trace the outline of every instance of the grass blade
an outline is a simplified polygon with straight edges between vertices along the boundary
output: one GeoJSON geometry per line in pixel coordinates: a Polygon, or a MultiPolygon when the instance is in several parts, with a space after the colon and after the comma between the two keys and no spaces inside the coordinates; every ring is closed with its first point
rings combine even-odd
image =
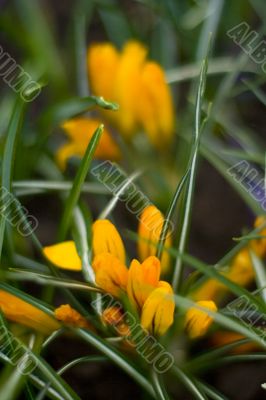
{"type": "MultiPolygon", "coordinates": [[[[201,124],[201,116],[202,102],[204,94],[205,85],[206,81],[207,67],[207,58],[205,58],[202,65],[197,94],[195,116],[195,141],[194,148],[192,153],[191,162],[191,166],[188,184],[187,185],[187,189],[184,214],[181,225],[182,227],[179,242],[177,247],[180,254],[183,254],[186,244],[190,222],[190,218],[193,198],[197,167],[198,155],[200,142],[201,124]]],[[[179,290],[180,282],[182,278],[183,270],[183,262],[182,257],[178,256],[176,262],[173,277],[172,284],[174,291],[179,290]]]]}
{"type": "Polygon", "coordinates": [[[82,188],[82,186],[86,178],[93,156],[103,132],[103,125],[100,125],[94,134],[92,138],[89,143],[84,156],[81,163],[76,176],[74,180],[72,188],[66,203],[65,209],[61,221],[61,225],[59,229],[59,239],[64,240],[70,225],[73,214],[73,211],[78,201],[82,188]]]}

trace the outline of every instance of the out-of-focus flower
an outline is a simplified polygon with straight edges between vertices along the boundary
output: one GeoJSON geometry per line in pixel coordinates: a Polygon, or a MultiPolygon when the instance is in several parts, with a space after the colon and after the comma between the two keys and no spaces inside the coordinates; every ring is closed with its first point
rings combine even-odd
{"type": "MultiPolygon", "coordinates": [[[[256,253],[258,257],[265,257],[266,255],[266,237],[265,238],[257,239],[251,241],[251,246],[252,250],[256,253]]],[[[266,217],[264,216],[260,216],[256,218],[254,226],[256,228],[258,228],[265,223],[266,223],[266,217]]],[[[258,235],[266,236],[266,227],[264,227],[259,231],[258,235]]]]}
{"type": "Polygon", "coordinates": [[[208,309],[205,311],[201,310],[195,307],[190,308],[186,313],[185,322],[185,326],[188,333],[191,339],[194,339],[202,336],[206,333],[213,321],[213,318],[208,314],[207,310],[210,310],[216,313],[217,309],[216,304],[212,301],[200,301],[196,303],[199,306],[208,309]]]}
{"type": "Polygon", "coordinates": [[[0,308],[3,313],[7,319],[11,321],[28,327],[44,334],[47,335],[60,328],[60,324],[54,318],[43,311],[27,302],[12,294],[4,290],[0,290],[0,308]]]}
{"type": "Polygon", "coordinates": [[[155,62],[147,61],[147,50],[143,45],[135,41],[128,41],[120,53],[109,43],[94,44],[89,48],[87,61],[89,78],[93,93],[98,96],[102,96],[109,100],[119,103],[119,112],[113,113],[104,110],[104,114],[126,137],[130,137],[139,130],[144,130],[153,144],[160,148],[169,143],[173,135],[174,129],[174,116],[172,100],[169,88],[166,83],[164,74],[162,68],[155,62]]]}
{"type": "Polygon", "coordinates": [[[109,307],[104,310],[101,317],[103,322],[108,325],[112,326],[121,336],[127,336],[127,338],[130,334],[130,330],[128,326],[125,323],[123,319],[123,312],[121,308],[116,306],[112,306],[114,307],[109,307]]]}
{"type": "Polygon", "coordinates": [[[61,305],[60,307],[56,308],[54,312],[55,314],[56,319],[65,324],[80,328],[91,328],[90,324],[88,322],[79,312],[72,308],[69,304],[64,304],[66,305],[61,305]]]}
{"type": "MultiPolygon", "coordinates": [[[[84,155],[87,147],[95,131],[102,124],[99,120],[90,118],[80,117],[78,118],[74,118],[66,121],[61,125],[69,139],[69,141],[61,146],[58,150],[56,156],[59,167],[63,170],[65,169],[67,161],[73,156],[82,158],[84,155]]],[[[105,128],[99,143],[95,151],[94,157],[100,159],[118,160],[120,157],[120,151],[110,134],[105,128]]]]}
{"type": "MultiPolygon", "coordinates": [[[[143,211],[141,215],[138,230],[138,252],[140,261],[144,260],[148,257],[156,254],[157,247],[160,237],[164,222],[164,217],[162,213],[153,205],[148,205],[143,211]]],[[[168,271],[170,259],[169,253],[165,249],[162,254],[161,262],[162,274],[168,271]]],[[[171,246],[172,242],[171,236],[168,234],[166,238],[164,246],[167,248],[171,246]]]]}
{"type": "Polygon", "coordinates": [[[173,292],[172,288],[170,284],[166,282],[160,282],[158,287],[154,290],[151,293],[147,298],[143,306],[141,316],[141,324],[143,328],[156,335],[160,336],[166,333],[166,332],[173,323],[175,304],[173,296],[173,292]]]}
{"type": "MultiPolygon", "coordinates": [[[[228,345],[243,339],[247,339],[244,336],[236,332],[228,331],[216,331],[218,332],[214,332],[210,338],[210,341],[211,345],[215,346],[215,347],[228,345]]],[[[258,344],[258,343],[253,342],[249,342],[247,343],[241,344],[234,346],[230,352],[234,354],[241,354],[251,352],[258,351],[261,349],[258,344]]]]}
{"type": "Polygon", "coordinates": [[[82,267],[81,260],[77,252],[74,241],[67,241],[63,242],[53,245],[44,247],[43,252],[47,259],[58,267],[64,269],[76,271],[80,271],[82,267]]]}
{"type": "Polygon", "coordinates": [[[93,268],[95,273],[95,281],[98,286],[102,289],[116,297],[117,297],[121,294],[121,290],[125,291],[127,286],[128,271],[125,265],[116,257],[110,253],[101,253],[95,257],[92,263],[93,268]]]}
{"type": "Polygon", "coordinates": [[[97,220],[93,223],[92,230],[92,248],[94,257],[102,253],[110,253],[117,257],[122,263],[125,263],[125,250],[123,242],[115,226],[108,220],[97,220]]]}
{"type": "MultiPolygon", "coordinates": [[[[255,239],[250,241],[246,247],[239,251],[239,253],[234,257],[230,266],[225,270],[220,273],[233,282],[244,287],[249,285],[253,281],[255,276],[252,261],[250,255],[250,250],[254,251],[258,257],[265,257],[266,253],[266,241],[265,237],[260,239],[255,239]]],[[[219,301],[220,299],[228,290],[227,286],[214,279],[209,279],[205,282],[190,295],[195,301],[200,300],[210,300],[219,301]]],[[[266,222],[266,218],[263,216],[257,218],[253,226],[257,228],[265,222],[266,222]]],[[[266,235],[266,227],[257,234],[260,235],[266,235]]]]}

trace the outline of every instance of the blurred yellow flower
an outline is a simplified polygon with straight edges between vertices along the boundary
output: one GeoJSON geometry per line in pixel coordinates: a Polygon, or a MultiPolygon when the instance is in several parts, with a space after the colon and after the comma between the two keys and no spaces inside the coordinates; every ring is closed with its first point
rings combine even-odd
{"type": "Polygon", "coordinates": [[[54,318],[43,311],[27,302],[12,294],[4,290],[0,290],[0,309],[7,319],[11,321],[28,327],[44,334],[47,335],[60,328],[60,324],[54,318]]]}
{"type": "Polygon", "coordinates": [[[191,339],[194,339],[202,336],[206,333],[213,321],[213,318],[209,315],[207,311],[210,310],[215,313],[217,310],[216,304],[212,301],[198,301],[196,304],[201,307],[206,308],[206,312],[195,307],[190,308],[186,313],[185,322],[185,326],[188,333],[191,339]]]}
{"type": "MultiPolygon", "coordinates": [[[[143,211],[140,217],[140,221],[138,229],[138,253],[140,261],[145,260],[148,256],[155,255],[157,250],[157,245],[159,241],[164,221],[165,220],[163,214],[153,205],[148,205],[143,211]]],[[[165,249],[162,254],[161,263],[162,274],[163,273],[167,272],[169,268],[170,256],[168,252],[165,249]]],[[[171,247],[172,241],[170,234],[168,234],[164,244],[166,249],[171,247]]]]}
{"type": "MultiPolygon", "coordinates": [[[[82,158],[84,155],[87,147],[95,131],[102,124],[99,120],[90,118],[78,117],[66,121],[61,125],[69,139],[69,141],[61,146],[56,153],[56,157],[59,167],[63,170],[65,169],[67,161],[74,156],[82,158]]],[[[120,151],[110,134],[105,128],[99,143],[95,151],[94,157],[100,159],[118,160],[120,157],[120,151]]]]}
{"type": "Polygon", "coordinates": [[[124,323],[123,316],[123,312],[121,308],[116,306],[112,306],[107,308],[103,311],[101,319],[102,319],[103,323],[111,326],[122,336],[129,336],[130,334],[130,330],[128,326],[124,323]]]}
{"type": "Polygon", "coordinates": [[[64,304],[66,305],[61,305],[60,307],[56,308],[54,312],[55,314],[56,319],[64,323],[65,324],[80,328],[92,328],[91,326],[85,318],[68,304],[64,304]]]}
{"type": "MultiPolygon", "coordinates": [[[[265,257],[266,255],[266,237],[264,238],[252,240],[250,244],[252,249],[256,253],[258,257],[265,257]]],[[[262,225],[266,223],[266,216],[260,216],[256,218],[254,225],[255,228],[259,228],[262,225]]],[[[261,229],[258,233],[258,235],[266,236],[266,225],[265,227],[261,229]]]]}
{"type": "Polygon", "coordinates": [[[109,43],[101,43],[92,45],[88,50],[88,55],[87,59],[89,80],[94,94],[119,103],[119,112],[111,113],[107,111],[103,111],[106,118],[118,128],[126,137],[130,137],[138,131],[143,130],[146,132],[152,144],[160,148],[171,141],[174,131],[174,115],[171,94],[166,82],[163,70],[158,64],[147,60],[147,50],[142,44],[136,41],[129,41],[124,46],[121,52],[115,49],[113,45],[109,43]]]}
{"type": "MultiPolygon", "coordinates": [[[[220,273],[233,282],[244,287],[249,285],[254,279],[255,275],[249,251],[250,249],[254,251],[258,257],[265,257],[266,253],[266,238],[257,239],[251,240],[247,246],[241,250],[239,252],[233,259],[231,265],[225,270],[220,273]]],[[[227,286],[214,279],[209,279],[205,282],[190,295],[195,301],[200,300],[210,300],[219,301],[220,299],[228,290],[227,286]]],[[[265,222],[266,222],[266,218],[262,216],[257,218],[253,226],[257,228],[265,222]]],[[[266,234],[266,228],[265,228],[257,234],[264,235],[266,234]]]]}
{"type": "Polygon", "coordinates": [[[97,220],[93,223],[92,230],[92,247],[93,255],[96,256],[102,253],[110,253],[117,257],[124,264],[126,259],[124,245],[120,235],[115,227],[110,221],[105,219],[106,220],[97,220]]]}

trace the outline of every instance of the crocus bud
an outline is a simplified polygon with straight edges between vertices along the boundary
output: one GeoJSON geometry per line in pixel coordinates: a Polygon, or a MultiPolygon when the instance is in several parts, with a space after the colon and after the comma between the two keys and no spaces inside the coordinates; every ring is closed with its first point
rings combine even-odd
{"type": "MultiPolygon", "coordinates": [[[[140,220],[138,231],[139,238],[138,239],[138,252],[140,260],[141,261],[145,260],[148,257],[156,254],[157,248],[161,233],[164,222],[164,217],[162,213],[153,205],[148,205],[144,210],[141,215],[140,220]]],[[[161,263],[162,273],[167,272],[169,267],[170,257],[167,251],[164,250],[162,254],[161,263]]],[[[171,246],[171,237],[169,231],[164,244],[166,248],[171,246]]]]}

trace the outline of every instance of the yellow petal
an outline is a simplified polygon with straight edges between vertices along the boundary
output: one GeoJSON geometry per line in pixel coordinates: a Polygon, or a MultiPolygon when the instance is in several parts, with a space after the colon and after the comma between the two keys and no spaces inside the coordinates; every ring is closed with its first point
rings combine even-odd
{"type": "Polygon", "coordinates": [[[117,257],[121,262],[125,264],[126,257],[124,245],[119,233],[113,224],[108,220],[96,220],[92,227],[92,248],[94,256],[96,256],[102,253],[110,253],[117,257]]]}
{"type": "Polygon", "coordinates": [[[93,94],[99,96],[103,96],[107,100],[113,101],[116,100],[113,96],[114,92],[113,89],[114,81],[117,71],[120,55],[111,43],[101,43],[99,44],[94,44],[89,48],[88,53],[87,59],[88,71],[89,79],[93,94]]]}
{"type": "Polygon", "coordinates": [[[93,268],[95,273],[95,281],[98,286],[105,291],[117,297],[122,293],[120,292],[126,290],[128,275],[128,271],[125,265],[116,257],[110,253],[101,253],[95,257],[92,263],[93,268]]]}
{"type": "Polygon", "coordinates": [[[146,329],[153,334],[161,336],[166,333],[166,332],[172,324],[174,319],[174,314],[175,304],[173,295],[173,291],[170,285],[166,282],[161,282],[160,287],[152,291],[151,293],[145,302],[142,310],[141,319],[141,324],[144,329],[146,329]]]}
{"type": "MultiPolygon", "coordinates": [[[[220,273],[233,282],[239,285],[244,287],[248,285],[253,281],[254,277],[254,272],[248,249],[244,248],[235,256],[231,264],[226,271],[220,273]]],[[[209,279],[204,283],[192,293],[191,297],[196,301],[205,300],[212,300],[218,302],[228,290],[227,286],[223,284],[217,280],[213,279],[209,279]]]]}
{"type": "Polygon", "coordinates": [[[101,318],[104,323],[108,325],[111,325],[116,330],[119,335],[124,336],[128,336],[130,335],[130,331],[129,327],[125,323],[123,319],[123,313],[120,307],[112,306],[104,310],[101,318]]]}
{"type": "Polygon", "coordinates": [[[0,289],[0,308],[3,313],[7,319],[13,322],[29,327],[42,333],[48,335],[54,331],[60,328],[60,324],[52,317],[47,314],[43,311],[21,299],[10,293],[0,289]]]}
{"type": "Polygon", "coordinates": [[[169,144],[174,132],[174,114],[172,98],[165,79],[164,73],[161,67],[154,62],[146,62],[142,70],[141,81],[142,92],[138,103],[138,119],[154,145],[160,148],[164,145],[169,144]]]}
{"type": "MultiPolygon", "coordinates": [[[[144,210],[141,215],[138,230],[138,252],[140,261],[144,260],[148,257],[156,254],[157,246],[160,236],[164,221],[164,217],[162,213],[153,205],[148,205],[144,210]]],[[[167,272],[169,268],[170,258],[169,253],[164,250],[162,256],[161,263],[162,273],[167,272]]],[[[172,243],[171,235],[168,234],[165,241],[165,248],[170,247],[172,243]]]]}
{"type": "Polygon", "coordinates": [[[217,309],[216,304],[212,301],[198,301],[196,304],[199,306],[208,309],[205,311],[203,311],[194,307],[191,308],[187,311],[185,319],[185,326],[190,338],[194,339],[203,336],[207,331],[213,321],[212,317],[208,315],[207,310],[210,310],[216,313],[217,309]]]}
{"type": "Polygon", "coordinates": [[[87,320],[78,312],[74,309],[68,304],[64,304],[54,310],[56,319],[68,325],[81,328],[91,328],[91,327],[87,320]]]}
{"type": "Polygon", "coordinates": [[[115,99],[118,103],[120,107],[118,113],[115,114],[117,124],[120,130],[127,136],[131,136],[138,128],[137,111],[137,104],[142,96],[141,89],[141,71],[143,67],[147,51],[143,45],[135,41],[129,41],[124,47],[119,61],[117,73],[114,81],[115,99]]]}
{"type": "Polygon", "coordinates": [[[47,259],[59,268],[76,271],[80,271],[82,269],[82,265],[81,260],[77,252],[76,247],[74,241],[68,241],[64,242],[49,246],[43,248],[43,252],[47,259]]]}
{"type": "MultiPolygon", "coordinates": [[[[262,238],[260,239],[256,239],[251,241],[250,244],[251,247],[258,257],[262,257],[261,258],[266,256],[266,238],[262,238]]],[[[258,228],[266,222],[266,217],[264,216],[260,216],[256,218],[254,225],[255,228],[258,228]]],[[[258,235],[266,236],[266,227],[263,227],[258,233],[258,235]]]]}
{"type": "MultiPolygon", "coordinates": [[[[70,140],[59,148],[56,155],[57,161],[61,169],[64,170],[68,159],[72,157],[83,157],[90,141],[94,133],[101,123],[100,120],[89,118],[79,117],[63,122],[62,127],[70,140]]],[[[95,152],[94,157],[98,159],[104,159],[117,160],[120,158],[121,154],[119,149],[108,130],[105,128],[95,152]]]]}
{"type": "Polygon", "coordinates": [[[149,295],[159,284],[160,270],[160,262],[155,256],[149,256],[141,265],[137,260],[133,260],[130,266],[128,275],[127,292],[129,298],[132,304],[137,308],[141,308],[149,295]]]}

